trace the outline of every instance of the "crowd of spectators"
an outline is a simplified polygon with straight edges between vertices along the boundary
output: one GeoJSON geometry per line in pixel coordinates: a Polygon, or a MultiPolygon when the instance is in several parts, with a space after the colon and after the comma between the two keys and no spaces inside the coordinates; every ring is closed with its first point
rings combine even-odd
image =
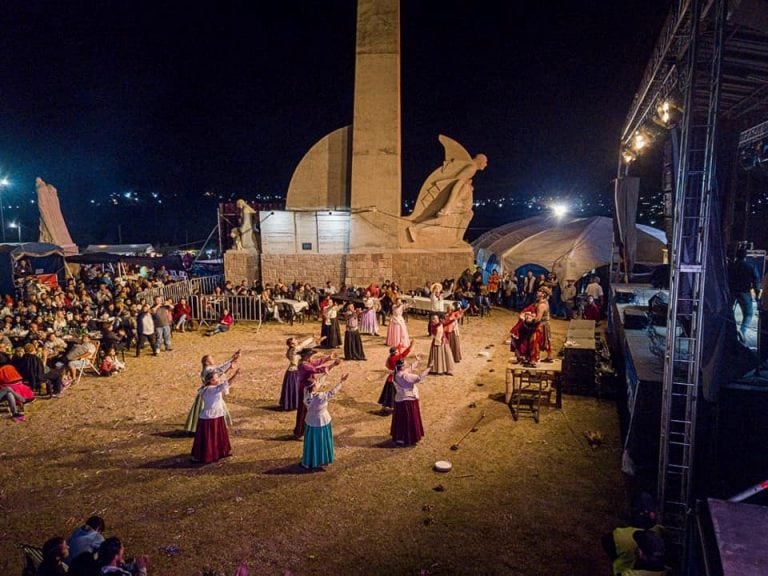
{"type": "Polygon", "coordinates": [[[141,309],[150,308],[159,328],[152,327],[153,335],[151,339],[153,351],[157,351],[163,342],[170,351],[170,339],[165,339],[172,312],[169,302],[146,302],[140,295],[148,289],[171,282],[170,274],[163,268],[119,275],[97,266],[82,266],[78,277],[68,278],[61,286],[53,286],[32,275],[22,276],[15,294],[3,294],[0,303],[0,373],[0,395],[6,400],[16,421],[24,421],[23,406],[38,396],[58,397],[75,378],[85,363],[92,362],[107,375],[125,369],[124,352],[139,342],[137,329],[141,309]],[[24,390],[29,390],[34,396],[24,397],[24,390]]]}

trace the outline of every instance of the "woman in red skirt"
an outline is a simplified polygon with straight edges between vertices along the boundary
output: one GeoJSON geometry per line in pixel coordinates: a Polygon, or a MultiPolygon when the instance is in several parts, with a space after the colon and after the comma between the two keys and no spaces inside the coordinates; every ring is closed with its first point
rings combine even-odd
{"type": "Polygon", "coordinates": [[[217,371],[206,373],[204,389],[199,393],[203,401],[203,407],[200,413],[192,449],[192,461],[199,463],[207,464],[231,455],[231,448],[226,421],[226,409],[222,395],[228,392],[230,386],[240,371],[236,370],[228,381],[217,371]]]}
{"type": "Polygon", "coordinates": [[[393,440],[398,446],[412,445],[417,443],[424,435],[423,426],[420,413],[418,384],[424,380],[433,366],[428,366],[425,371],[420,374],[416,374],[411,370],[416,367],[416,362],[410,367],[406,367],[404,360],[398,360],[394,380],[396,390],[395,403],[390,433],[393,440]]]}

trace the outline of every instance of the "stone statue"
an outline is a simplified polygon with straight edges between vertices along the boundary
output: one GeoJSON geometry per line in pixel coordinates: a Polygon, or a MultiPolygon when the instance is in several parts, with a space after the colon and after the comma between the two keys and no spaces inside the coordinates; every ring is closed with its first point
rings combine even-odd
{"type": "Polygon", "coordinates": [[[484,154],[478,154],[473,158],[460,144],[441,134],[438,139],[445,149],[445,160],[441,166],[432,172],[421,187],[413,212],[407,219],[413,222],[407,229],[409,239],[414,243],[419,232],[426,228],[442,227],[451,231],[440,235],[454,240],[462,238],[473,215],[473,189],[472,180],[475,174],[487,168],[488,160],[484,154]]]}
{"type": "Polygon", "coordinates": [[[253,208],[248,205],[243,199],[238,199],[236,205],[240,212],[240,227],[232,230],[231,235],[233,239],[236,250],[256,250],[257,248],[253,224],[253,219],[256,212],[253,208]]]}
{"type": "Polygon", "coordinates": [[[240,229],[241,228],[237,227],[232,229],[230,232],[230,237],[233,239],[234,249],[239,251],[244,250],[241,235],[240,229]]]}

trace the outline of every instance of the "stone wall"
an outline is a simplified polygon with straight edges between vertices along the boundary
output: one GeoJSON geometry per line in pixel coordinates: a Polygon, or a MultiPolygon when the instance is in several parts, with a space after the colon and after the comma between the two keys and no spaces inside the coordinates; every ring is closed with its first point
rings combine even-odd
{"type": "Polygon", "coordinates": [[[394,256],[393,263],[393,276],[404,291],[420,288],[427,282],[440,281],[447,278],[458,278],[466,268],[472,268],[474,261],[473,253],[471,249],[464,251],[445,251],[401,253],[394,256]]]}
{"type": "Polygon", "coordinates": [[[246,280],[248,285],[252,285],[256,279],[258,279],[260,274],[259,263],[259,256],[257,252],[242,250],[227,250],[224,255],[224,272],[226,280],[230,280],[237,286],[242,280],[246,280]]]}
{"type": "Polygon", "coordinates": [[[325,285],[326,281],[330,280],[339,286],[344,277],[343,272],[345,254],[261,254],[262,283],[274,284],[278,279],[287,284],[297,280],[321,287],[325,285]]]}
{"type": "Polygon", "coordinates": [[[465,269],[473,266],[474,261],[471,249],[465,251],[425,252],[412,252],[402,253],[394,252],[367,254],[301,255],[267,255],[261,254],[262,282],[274,284],[277,280],[287,283],[297,280],[308,282],[316,286],[323,286],[328,279],[338,286],[343,282],[348,286],[366,286],[374,281],[380,284],[387,280],[396,280],[403,290],[410,290],[422,287],[427,281],[432,282],[450,278],[458,278],[465,269]]]}

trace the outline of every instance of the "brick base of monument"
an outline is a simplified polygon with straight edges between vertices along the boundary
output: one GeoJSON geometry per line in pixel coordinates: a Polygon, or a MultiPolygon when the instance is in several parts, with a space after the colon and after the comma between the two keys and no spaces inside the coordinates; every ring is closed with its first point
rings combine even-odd
{"type": "Polygon", "coordinates": [[[245,250],[227,250],[224,255],[224,272],[226,280],[232,281],[234,285],[238,285],[244,279],[250,287],[259,277],[260,271],[259,267],[260,263],[258,253],[245,250]]]}
{"type": "Polygon", "coordinates": [[[420,251],[356,254],[298,255],[300,254],[269,255],[261,254],[262,282],[274,284],[278,280],[288,283],[298,280],[320,287],[330,280],[338,287],[342,282],[349,286],[366,286],[375,281],[380,284],[387,280],[395,280],[406,291],[423,287],[426,282],[440,281],[447,278],[458,278],[466,268],[472,268],[474,261],[472,249],[449,251],[420,251]]]}

